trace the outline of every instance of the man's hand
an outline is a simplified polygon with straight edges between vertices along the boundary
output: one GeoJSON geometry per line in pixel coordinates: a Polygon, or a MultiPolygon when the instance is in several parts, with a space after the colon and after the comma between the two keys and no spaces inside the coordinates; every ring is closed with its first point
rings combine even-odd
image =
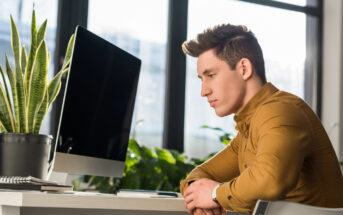
{"type": "Polygon", "coordinates": [[[191,184],[186,190],[184,194],[185,204],[187,209],[190,214],[198,215],[199,214],[215,214],[213,215],[221,214],[222,210],[220,205],[212,200],[212,191],[217,184],[219,184],[220,183],[206,178],[204,178],[196,181],[191,184]]]}

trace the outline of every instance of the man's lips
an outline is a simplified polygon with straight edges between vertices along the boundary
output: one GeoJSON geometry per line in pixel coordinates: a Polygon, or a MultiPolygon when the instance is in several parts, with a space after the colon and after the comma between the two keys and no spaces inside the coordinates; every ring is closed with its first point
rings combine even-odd
{"type": "Polygon", "coordinates": [[[209,103],[212,108],[215,104],[217,100],[213,99],[215,100],[208,100],[209,103]]]}

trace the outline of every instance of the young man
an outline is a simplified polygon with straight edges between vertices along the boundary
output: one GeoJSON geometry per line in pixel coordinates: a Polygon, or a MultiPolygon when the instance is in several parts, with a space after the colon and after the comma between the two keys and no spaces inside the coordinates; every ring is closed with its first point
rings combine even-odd
{"type": "Polygon", "coordinates": [[[229,146],[222,150],[211,159],[194,169],[185,180],[181,182],[181,191],[184,197],[187,210],[191,214],[221,214],[224,209],[230,211],[247,211],[251,213],[258,199],[269,200],[286,200],[323,207],[343,207],[343,180],[338,160],[328,137],[320,121],[308,105],[301,99],[291,94],[279,90],[270,83],[266,82],[263,56],[262,51],[253,33],[244,26],[237,26],[228,24],[214,27],[205,31],[197,36],[197,40],[191,40],[183,44],[182,48],[185,53],[194,57],[198,57],[197,66],[197,73],[202,82],[201,96],[206,97],[210,105],[220,118],[235,113],[236,128],[238,133],[229,146]]]}

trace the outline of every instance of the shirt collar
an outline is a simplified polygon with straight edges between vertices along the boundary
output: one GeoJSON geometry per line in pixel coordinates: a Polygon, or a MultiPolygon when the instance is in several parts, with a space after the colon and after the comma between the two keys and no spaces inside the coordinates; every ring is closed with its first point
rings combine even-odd
{"type": "Polygon", "coordinates": [[[252,117],[259,105],[273,94],[279,90],[271,83],[267,83],[248,101],[249,102],[245,105],[235,114],[234,119],[236,121],[236,125],[235,129],[241,132],[245,135],[247,135],[245,133],[249,130],[250,122],[251,117],[252,117]]]}

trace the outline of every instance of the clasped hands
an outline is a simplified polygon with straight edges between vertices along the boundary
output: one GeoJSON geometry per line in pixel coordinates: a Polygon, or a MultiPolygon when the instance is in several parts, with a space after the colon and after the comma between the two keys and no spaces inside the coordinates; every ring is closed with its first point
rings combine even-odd
{"type": "Polygon", "coordinates": [[[212,200],[212,192],[214,188],[219,182],[214,181],[206,178],[204,178],[195,181],[188,186],[184,193],[185,206],[188,211],[189,214],[194,215],[220,215],[224,213],[225,213],[225,211],[219,204],[212,200]]]}

